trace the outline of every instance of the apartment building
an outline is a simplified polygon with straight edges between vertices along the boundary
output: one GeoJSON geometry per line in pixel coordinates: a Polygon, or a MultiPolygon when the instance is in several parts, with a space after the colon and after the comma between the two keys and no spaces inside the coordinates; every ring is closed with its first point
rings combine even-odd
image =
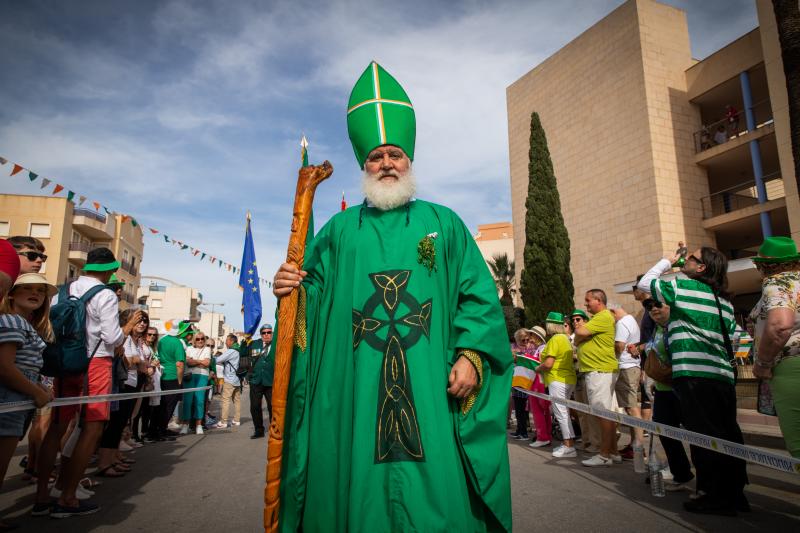
{"type": "Polygon", "coordinates": [[[629,0],[507,88],[513,226],[515,255],[521,258],[525,237],[525,202],[528,186],[528,149],[531,112],[538,112],[546,133],[561,199],[562,210],[571,241],[571,266],[578,303],[589,288],[602,287],[632,310],[637,310],[629,293],[635,278],[684,240],[690,249],[710,244],[728,256],[730,289],[736,293],[734,304],[740,316],[750,310],[760,291],[760,279],[750,260],[766,235],[790,235],[800,242],[800,206],[790,144],[788,106],[784,73],[771,1],[757,0],[759,26],[701,61],[691,57],[686,14],[682,10],[650,0],[629,0]]]}
{"type": "Polygon", "coordinates": [[[200,313],[198,306],[202,304],[202,294],[195,288],[184,286],[163,278],[152,278],[150,284],[138,287],[136,299],[139,305],[146,306],[150,317],[151,325],[159,329],[162,334],[168,332],[182,320],[189,320],[195,322],[200,321],[200,313]]]}
{"type": "MultiPolygon", "coordinates": [[[[493,260],[494,256],[501,254],[506,254],[510,263],[515,258],[514,247],[513,225],[509,222],[498,222],[479,225],[477,233],[473,236],[478,247],[484,259],[488,262],[493,260]]],[[[515,282],[512,296],[515,306],[521,307],[522,303],[516,282],[515,282]]]]}
{"type": "Polygon", "coordinates": [[[122,264],[116,275],[126,283],[120,308],[124,308],[135,302],[135,292],[140,282],[139,265],[143,257],[144,242],[141,227],[134,227],[128,222],[123,222],[122,215],[108,215],[91,208],[78,207],[64,197],[0,194],[0,238],[18,235],[26,235],[36,237],[44,243],[48,259],[43,268],[43,273],[52,284],[59,285],[78,277],[86,261],[88,252],[97,246],[109,247],[122,264]]]}

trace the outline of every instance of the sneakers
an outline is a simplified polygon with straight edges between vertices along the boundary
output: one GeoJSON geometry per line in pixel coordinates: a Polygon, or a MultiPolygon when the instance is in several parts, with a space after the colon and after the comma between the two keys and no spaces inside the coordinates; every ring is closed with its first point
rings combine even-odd
{"type": "Polygon", "coordinates": [[[212,426],[219,429],[224,429],[228,427],[227,423],[223,421],[219,421],[216,425],[212,426]]]}
{"type": "Polygon", "coordinates": [[[189,431],[188,426],[188,424],[184,424],[183,426],[182,424],[179,434],[182,435],[187,435],[189,431]]]}
{"type": "Polygon", "coordinates": [[[606,458],[599,454],[596,454],[590,458],[580,462],[585,466],[590,467],[600,467],[604,466],[607,467],[612,466],[613,462],[612,458],[606,458]]]}
{"type": "Polygon", "coordinates": [[[612,454],[610,457],[614,464],[621,464],[623,461],[623,457],[619,454],[612,454]]]}
{"type": "MultiPolygon", "coordinates": [[[[80,484],[76,489],[76,495],[77,499],[82,500],[86,500],[93,496],[94,492],[84,488],[80,484]]],[[[51,498],[60,498],[62,494],[62,490],[58,489],[54,484],[49,493],[51,498]]]]}
{"type": "Polygon", "coordinates": [[[51,503],[47,502],[41,503],[34,503],[30,514],[32,517],[49,516],[51,508],[51,503]]]}
{"type": "Polygon", "coordinates": [[[95,504],[83,502],[79,502],[78,506],[64,506],[57,504],[53,506],[50,512],[50,517],[58,519],[71,517],[72,516],[81,516],[95,513],[99,510],[99,506],[95,504]]]}
{"type": "Polygon", "coordinates": [[[195,431],[197,435],[203,435],[204,433],[204,431],[202,425],[197,425],[195,431]]]}
{"type": "Polygon", "coordinates": [[[118,448],[119,452],[129,452],[133,450],[133,447],[131,446],[123,440],[124,441],[120,441],[118,448]]]}
{"type": "Polygon", "coordinates": [[[553,450],[552,455],[553,457],[560,458],[577,457],[577,450],[573,447],[569,447],[562,445],[553,450]]]}
{"type": "Polygon", "coordinates": [[[233,421],[232,420],[231,425],[235,427],[241,425],[241,422],[239,421],[233,421]]]}
{"type": "Polygon", "coordinates": [[[547,446],[551,444],[551,441],[545,441],[537,440],[535,441],[530,443],[529,446],[533,448],[537,448],[547,446]]]}
{"type": "Polygon", "coordinates": [[[690,491],[692,490],[688,483],[683,483],[672,480],[666,481],[665,479],[664,487],[665,485],[665,490],[669,492],[690,491]]]}
{"type": "Polygon", "coordinates": [[[177,431],[181,429],[181,425],[171,420],[167,426],[167,430],[177,431]]]}

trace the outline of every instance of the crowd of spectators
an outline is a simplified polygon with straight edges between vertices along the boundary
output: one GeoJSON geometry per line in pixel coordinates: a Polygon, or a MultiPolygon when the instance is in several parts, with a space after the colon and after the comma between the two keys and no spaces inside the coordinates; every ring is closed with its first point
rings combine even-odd
{"type": "MultiPolygon", "coordinates": [[[[240,425],[240,393],[245,381],[257,382],[258,397],[250,412],[262,411],[265,396],[271,411],[272,364],[268,354],[273,332],[270,325],[261,326],[259,343],[239,343],[236,335],[228,335],[225,353],[214,352],[214,343],[187,321],[181,322],[174,334],[161,336],[150,324],[148,313],[139,307],[119,310],[119,289],[123,283],[113,275],[120,265],[109,248],[90,250],[81,277],[57,289],[39,272],[47,258],[42,242],[30,237],[14,237],[0,241],[0,404],[32,400],[37,409],[0,413],[0,483],[20,442],[28,435],[28,455],[22,460],[23,478],[36,483],[36,496],[31,515],[59,518],[91,514],[100,509],[91,499],[102,478],[123,478],[136,462],[129,454],[136,448],[176,439],[191,432],[203,435],[204,429],[228,427],[227,416],[230,402],[235,406],[231,427],[240,425]],[[203,390],[159,396],[136,397],[51,408],[46,405],[55,398],[176,390],[199,387],[203,390]],[[224,381],[222,417],[219,421],[209,414],[210,399],[217,390],[215,378],[219,372],[224,381]],[[59,338],[65,327],[54,330],[51,321],[64,316],[68,307],[79,334],[59,338]],[[83,339],[76,350],[80,372],[67,372],[68,352],[78,339],[83,339]],[[253,364],[248,373],[239,370],[240,351],[253,364]],[[45,376],[41,370],[55,360],[60,366],[46,370],[52,377],[45,376]]],[[[254,438],[264,438],[263,415],[254,418],[254,438]]],[[[0,520],[0,532],[14,529],[16,525],[0,520]]]]}
{"type": "MultiPolygon", "coordinates": [[[[715,248],[702,247],[682,259],[677,256],[660,261],[638,278],[632,292],[642,307],[642,318],[639,322],[619,304],[609,303],[605,291],[593,288],[585,293],[583,307],[566,316],[555,310],[546,316],[544,344],[536,328],[517,330],[513,346],[518,368],[535,358],[542,385],[551,398],[574,399],[596,408],[624,412],[633,417],[650,420],[742,444],[744,438],[738,424],[735,383],[740,346],[749,345],[747,334],[737,325],[727,286],[727,258],[715,248]]],[[[752,260],[764,279],[762,297],[749,317],[755,326],[754,373],[763,380],[760,386],[779,420],[790,454],[800,457],[800,311],[800,258],[793,240],[785,237],[769,237],[752,260]]],[[[529,433],[525,399],[517,388],[511,389],[517,424],[511,436],[519,440],[530,438],[530,447],[543,448],[561,440],[551,451],[554,458],[577,458],[579,449],[587,455],[580,462],[587,467],[608,467],[646,456],[646,435],[641,429],[629,427],[630,437],[626,446],[618,450],[622,429],[614,420],[573,412],[556,402],[549,403],[553,418],[545,422],[539,411],[546,401],[532,398],[527,405],[535,421],[529,433]]],[[[743,489],[748,482],[745,460],[692,445],[688,457],[683,442],[659,436],[667,461],[667,492],[691,491],[683,507],[690,512],[731,516],[751,510],[743,489]]],[[[535,380],[530,388],[537,391],[535,380]]]]}

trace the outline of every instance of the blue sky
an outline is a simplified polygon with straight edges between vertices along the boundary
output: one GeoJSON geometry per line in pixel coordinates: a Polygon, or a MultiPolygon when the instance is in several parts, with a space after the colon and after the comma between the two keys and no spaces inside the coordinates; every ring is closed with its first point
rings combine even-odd
{"type": "MultiPolygon", "coordinates": [[[[454,208],[473,231],[481,223],[511,219],[509,184],[505,87],[620,5],[620,0],[549,1],[375,2],[313,2],[89,1],[5,1],[0,9],[0,155],[197,247],[237,265],[241,258],[245,211],[252,211],[255,245],[261,276],[270,279],[285,254],[302,133],[309,137],[311,163],[329,159],[335,167],[334,176],[319,188],[314,208],[318,226],[338,210],[343,190],[349,204],[360,202],[359,171],[347,137],[344,109],[353,83],[373,58],[401,81],[415,106],[418,126],[415,164],[419,197],[454,208]]],[[[199,288],[209,302],[224,302],[229,323],[241,328],[240,297],[235,277],[147,234],[142,272],[199,288]]],[[[692,1],[667,1],[687,11],[694,57],[702,58],[758,25],[752,0],[692,1]]],[[[0,176],[0,192],[38,194],[39,188],[0,176]]],[[[274,297],[264,292],[265,321],[274,315],[274,297]]]]}

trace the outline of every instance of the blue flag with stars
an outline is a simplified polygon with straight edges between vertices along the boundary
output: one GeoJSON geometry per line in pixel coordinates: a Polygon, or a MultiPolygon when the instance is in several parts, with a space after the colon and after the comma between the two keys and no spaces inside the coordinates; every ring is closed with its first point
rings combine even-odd
{"type": "Polygon", "coordinates": [[[262,305],[259,284],[259,279],[256,259],[252,237],[250,221],[250,214],[248,213],[247,218],[246,231],[242,261],[239,282],[239,287],[243,291],[242,300],[244,324],[244,331],[250,337],[254,334],[260,323],[262,315],[262,305]]]}

